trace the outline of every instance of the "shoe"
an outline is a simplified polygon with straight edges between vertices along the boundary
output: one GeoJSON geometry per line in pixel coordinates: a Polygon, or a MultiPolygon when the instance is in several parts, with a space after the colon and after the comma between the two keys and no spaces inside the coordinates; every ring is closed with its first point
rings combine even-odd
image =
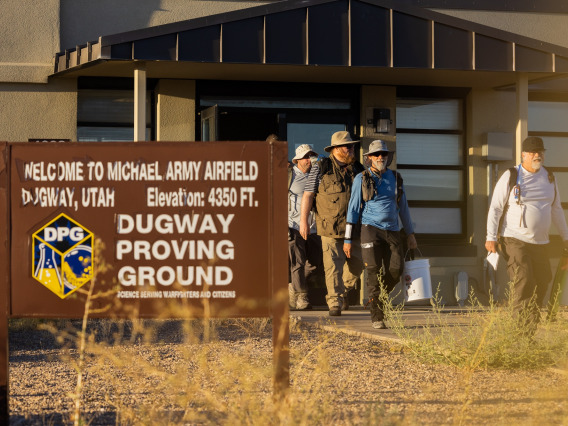
{"type": "Polygon", "coordinates": [[[290,282],[288,287],[289,293],[289,309],[294,310],[296,309],[296,294],[293,287],[291,283],[290,282]]]}
{"type": "Polygon", "coordinates": [[[299,310],[308,310],[312,309],[312,307],[308,299],[307,293],[299,293],[297,294],[296,305],[296,309],[299,310]]]}
{"type": "Polygon", "coordinates": [[[387,327],[384,321],[380,320],[382,321],[373,321],[372,323],[372,327],[375,329],[387,329],[387,327]]]}
{"type": "Polygon", "coordinates": [[[341,316],[341,309],[338,307],[333,307],[335,308],[330,308],[329,312],[329,316],[341,316]]]}

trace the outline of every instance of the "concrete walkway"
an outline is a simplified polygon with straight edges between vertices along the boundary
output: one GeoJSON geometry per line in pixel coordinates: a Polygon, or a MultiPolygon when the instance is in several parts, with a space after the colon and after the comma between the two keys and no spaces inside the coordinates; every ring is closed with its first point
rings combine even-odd
{"type": "MultiPolygon", "coordinates": [[[[290,316],[292,320],[313,324],[330,331],[337,331],[373,339],[400,342],[400,338],[390,329],[372,329],[369,310],[359,306],[351,306],[348,311],[343,311],[340,317],[330,317],[326,307],[317,307],[312,310],[300,311],[290,310],[290,316]]],[[[438,312],[434,312],[431,307],[423,306],[406,306],[402,313],[402,318],[405,328],[414,329],[418,332],[425,327],[450,327],[460,325],[470,325],[470,320],[467,313],[471,312],[467,308],[453,307],[445,308],[438,312]]],[[[385,322],[389,327],[389,321],[385,322]]]]}

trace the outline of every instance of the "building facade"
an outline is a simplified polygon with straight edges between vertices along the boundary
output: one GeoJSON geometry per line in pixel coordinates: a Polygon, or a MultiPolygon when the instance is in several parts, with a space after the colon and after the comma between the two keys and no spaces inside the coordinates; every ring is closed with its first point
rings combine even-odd
{"type": "MultiPolygon", "coordinates": [[[[469,284],[482,298],[487,289],[483,268],[486,215],[492,188],[501,172],[519,161],[521,140],[529,134],[544,137],[547,154],[546,163],[556,174],[565,210],[568,204],[568,132],[568,7],[550,2],[520,0],[516,2],[456,0],[450,8],[444,0],[289,0],[277,2],[141,0],[120,1],[46,0],[40,9],[32,0],[7,0],[0,18],[0,141],[23,142],[32,140],[111,141],[153,140],[158,141],[264,140],[271,132],[288,141],[290,159],[297,145],[311,142],[320,154],[335,130],[347,130],[362,140],[360,156],[373,139],[385,138],[396,151],[394,166],[402,173],[422,255],[430,259],[432,279],[444,303],[455,304],[456,274],[466,272],[469,284]]],[[[554,235],[550,254],[555,261],[560,245],[558,235],[554,235]]],[[[507,281],[504,269],[499,280],[507,281]]]]}

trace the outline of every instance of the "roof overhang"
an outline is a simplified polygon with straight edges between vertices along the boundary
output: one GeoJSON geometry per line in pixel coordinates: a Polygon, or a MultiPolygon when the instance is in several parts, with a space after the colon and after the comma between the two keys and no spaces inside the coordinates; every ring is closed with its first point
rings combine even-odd
{"type": "MultiPolygon", "coordinates": [[[[385,0],[290,0],[252,8],[103,37],[96,41],[57,53],[53,77],[103,76],[114,77],[132,77],[135,67],[144,61],[148,78],[247,80],[382,84],[398,85],[402,84],[502,88],[515,84],[518,72],[527,73],[530,83],[566,77],[568,70],[568,49],[427,10],[385,0]]],[[[564,83],[555,86],[568,88],[564,83]]]]}

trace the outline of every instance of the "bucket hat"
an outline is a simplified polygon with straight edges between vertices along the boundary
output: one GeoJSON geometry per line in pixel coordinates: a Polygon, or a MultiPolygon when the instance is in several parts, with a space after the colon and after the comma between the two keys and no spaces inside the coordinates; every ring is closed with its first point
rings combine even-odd
{"type": "Polygon", "coordinates": [[[532,137],[527,137],[522,143],[522,152],[530,152],[545,151],[544,144],[543,146],[543,141],[540,137],[530,136],[532,137]]]}
{"type": "Polygon", "coordinates": [[[329,152],[336,147],[343,146],[355,144],[361,142],[358,140],[352,140],[348,131],[338,131],[333,134],[331,138],[331,145],[324,148],[325,152],[329,152]]]}
{"type": "Polygon", "coordinates": [[[362,155],[366,156],[377,153],[378,152],[390,152],[389,150],[386,142],[382,140],[376,140],[372,142],[371,141],[368,152],[362,155]]]}
{"type": "Polygon", "coordinates": [[[388,148],[386,141],[380,140],[376,140],[370,143],[369,149],[367,153],[363,154],[363,156],[366,156],[374,154],[378,152],[388,152],[387,164],[387,168],[392,163],[394,156],[394,151],[390,151],[388,148]]]}
{"type": "Polygon", "coordinates": [[[295,164],[297,164],[298,160],[303,159],[307,154],[312,153],[312,154],[317,156],[318,154],[314,151],[312,146],[308,144],[302,144],[296,148],[296,154],[292,161],[295,164]]]}

